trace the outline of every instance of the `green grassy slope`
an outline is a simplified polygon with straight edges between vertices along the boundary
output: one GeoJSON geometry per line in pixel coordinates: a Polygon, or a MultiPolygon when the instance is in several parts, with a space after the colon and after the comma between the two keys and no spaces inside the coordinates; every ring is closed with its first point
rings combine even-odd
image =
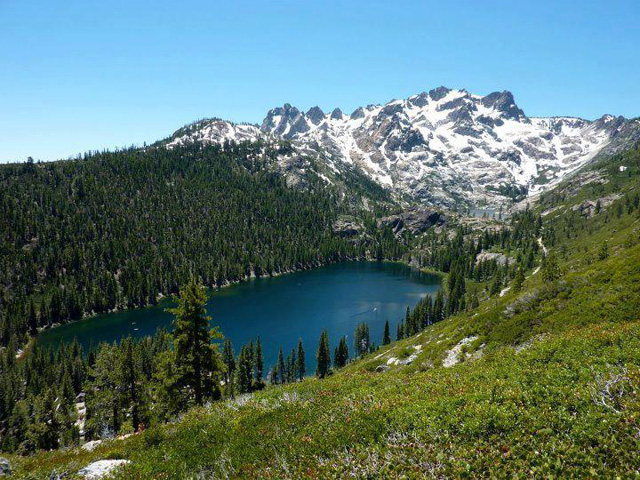
{"type": "MultiPolygon", "coordinates": [[[[559,261],[561,278],[552,284],[543,283],[541,272],[530,273],[521,292],[483,299],[478,309],[448,319],[414,336],[387,346],[323,380],[308,379],[299,384],[271,388],[251,396],[191,411],[176,423],[103,444],[90,453],[80,449],[38,454],[27,458],[12,457],[18,478],[47,478],[51,471],[74,473],[92,461],[107,458],[126,458],[132,463],[119,474],[125,478],[374,478],[473,477],[636,477],[640,475],[640,221],[637,212],[617,214],[617,202],[624,202],[624,196],[591,218],[575,216],[571,207],[590,195],[591,184],[554,201],[557,209],[545,217],[545,232],[559,261]],[[448,369],[441,365],[446,359],[464,360],[448,369]],[[610,255],[601,259],[599,250],[605,241],[610,255]],[[409,365],[396,364],[395,359],[414,358],[409,365]]],[[[630,196],[638,192],[637,176],[616,178],[612,168],[607,186],[616,183],[616,192],[630,196]]]]}

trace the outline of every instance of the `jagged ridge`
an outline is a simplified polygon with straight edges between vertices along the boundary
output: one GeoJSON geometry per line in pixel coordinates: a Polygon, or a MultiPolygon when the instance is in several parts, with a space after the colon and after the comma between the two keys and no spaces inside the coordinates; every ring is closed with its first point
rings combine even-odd
{"type": "Polygon", "coordinates": [[[357,108],[350,116],[337,109],[327,114],[316,106],[304,112],[288,104],[269,111],[260,128],[252,125],[236,125],[219,120],[201,122],[176,133],[169,142],[169,146],[189,141],[221,143],[227,140],[246,141],[288,139],[294,143],[296,155],[315,155],[338,174],[345,166],[356,166],[381,185],[422,202],[452,207],[501,204],[507,199],[540,192],[588,162],[603,149],[609,154],[640,137],[640,121],[606,115],[595,121],[568,117],[530,118],[518,107],[510,91],[495,92],[485,96],[474,95],[465,91],[441,87],[401,100],[394,100],[384,104],[357,108]]]}

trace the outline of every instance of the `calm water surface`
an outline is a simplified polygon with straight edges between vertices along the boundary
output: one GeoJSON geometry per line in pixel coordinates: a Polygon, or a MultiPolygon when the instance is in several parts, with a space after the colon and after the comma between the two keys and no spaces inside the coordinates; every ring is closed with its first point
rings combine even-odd
{"type": "MultiPolygon", "coordinates": [[[[385,319],[389,319],[393,339],[397,322],[403,317],[407,306],[413,307],[422,296],[435,294],[441,286],[437,277],[419,272],[406,266],[392,263],[347,262],[271,278],[260,278],[234,285],[211,293],[207,308],[213,323],[232,341],[237,354],[242,344],[260,336],[263,345],[266,370],[276,362],[278,348],[282,346],[286,355],[301,337],[305,348],[308,374],[315,372],[315,351],[322,328],[328,328],[332,352],[340,337],[346,334],[351,354],[353,350],[353,331],[359,322],[368,322],[373,340],[377,345],[381,343],[385,319]]],[[[160,327],[171,329],[172,315],[164,311],[171,303],[167,300],[158,306],[101,315],[52,329],[40,334],[40,344],[48,345],[77,338],[84,347],[104,341],[112,342],[128,335],[139,336],[151,335],[160,327]]]]}

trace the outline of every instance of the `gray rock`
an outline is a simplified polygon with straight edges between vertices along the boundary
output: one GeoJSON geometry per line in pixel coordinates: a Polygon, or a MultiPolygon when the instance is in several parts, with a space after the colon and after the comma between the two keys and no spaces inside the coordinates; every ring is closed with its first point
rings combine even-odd
{"type": "Polygon", "coordinates": [[[445,97],[451,90],[449,88],[442,86],[438,87],[429,91],[429,96],[432,100],[437,101],[445,97]]]}
{"type": "Polygon", "coordinates": [[[423,92],[411,98],[410,101],[412,104],[418,107],[422,107],[426,106],[429,102],[429,93],[427,92],[423,92]]]}
{"type": "Polygon", "coordinates": [[[11,475],[11,464],[9,460],[3,457],[0,457],[0,476],[7,476],[11,475]]]}
{"type": "Polygon", "coordinates": [[[476,118],[476,121],[483,124],[489,126],[487,127],[493,128],[497,126],[500,126],[504,124],[504,121],[498,118],[489,117],[487,116],[481,115],[476,118]]]}
{"type": "Polygon", "coordinates": [[[343,114],[341,110],[339,108],[335,108],[332,112],[331,114],[331,118],[334,119],[341,119],[343,114]]]}
{"type": "Polygon", "coordinates": [[[378,365],[375,370],[375,372],[384,372],[388,370],[389,370],[390,367],[388,365],[382,364],[383,365],[378,365]]]}
{"type": "Polygon", "coordinates": [[[307,110],[306,117],[315,125],[319,125],[317,124],[321,123],[324,118],[324,112],[317,106],[312,107],[308,112],[307,110]]]}
{"type": "Polygon", "coordinates": [[[382,114],[386,116],[393,116],[394,114],[402,112],[403,108],[402,104],[397,103],[395,104],[387,105],[382,109],[381,114],[382,114]]]}
{"type": "Polygon", "coordinates": [[[612,194],[607,196],[600,198],[596,200],[586,200],[579,204],[573,206],[571,211],[579,211],[580,215],[587,217],[591,217],[597,214],[598,209],[604,210],[610,206],[614,201],[618,199],[622,195],[616,194],[612,194]]]}
{"type": "Polygon", "coordinates": [[[364,110],[362,107],[358,107],[351,115],[350,118],[353,119],[357,119],[364,118],[365,115],[364,110]]]}
{"type": "Polygon", "coordinates": [[[476,264],[482,261],[486,261],[495,260],[499,265],[503,266],[507,264],[511,264],[514,258],[508,257],[501,253],[481,251],[476,257],[476,264]]]}
{"type": "Polygon", "coordinates": [[[364,230],[364,225],[358,220],[354,218],[350,217],[342,217],[334,222],[333,227],[333,231],[337,234],[343,237],[354,237],[359,235],[364,230]]]}
{"type": "Polygon", "coordinates": [[[508,91],[504,91],[502,92],[494,92],[482,98],[482,104],[488,108],[493,108],[501,112],[504,118],[518,120],[522,120],[526,118],[524,112],[516,105],[512,93],[508,91]]]}
{"type": "Polygon", "coordinates": [[[117,469],[129,463],[129,460],[117,459],[112,460],[100,460],[92,463],[79,471],[78,474],[88,480],[98,480],[103,478],[108,475],[110,475],[117,469]]]}
{"type": "Polygon", "coordinates": [[[430,228],[437,225],[443,225],[446,220],[445,216],[441,213],[432,209],[420,207],[413,207],[399,214],[388,216],[383,218],[378,221],[378,226],[388,226],[399,236],[406,228],[412,233],[422,233],[426,231],[430,228]]]}

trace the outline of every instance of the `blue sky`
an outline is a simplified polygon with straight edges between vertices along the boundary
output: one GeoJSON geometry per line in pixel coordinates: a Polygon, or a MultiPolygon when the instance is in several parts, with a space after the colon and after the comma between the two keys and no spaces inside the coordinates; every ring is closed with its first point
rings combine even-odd
{"type": "Polygon", "coordinates": [[[0,0],[0,161],[65,158],[82,151],[151,142],[198,118],[216,116],[235,121],[260,122],[269,108],[288,102],[305,110],[316,104],[326,111],[338,106],[348,113],[360,105],[384,102],[443,85],[482,94],[505,89],[512,91],[520,107],[530,116],[573,115],[593,119],[605,113],[640,116],[640,1],[574,1],[352,1],[180,1],[0,0]]]}

